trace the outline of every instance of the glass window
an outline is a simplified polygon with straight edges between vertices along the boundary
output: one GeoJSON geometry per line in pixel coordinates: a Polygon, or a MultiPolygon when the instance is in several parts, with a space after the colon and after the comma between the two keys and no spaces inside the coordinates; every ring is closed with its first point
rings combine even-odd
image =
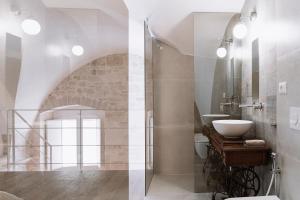
{"type": "Polygon", "coordinates": [[[100,119],[82,119],[82,136],[80,137],[79,125],[78,120],[74,119],[63,119],[61,120],[47,120],[46,124],[47,126],[47,135],[48,141],[52,146],[52,169],[57,169],[67,167],[78,167],[81,159],[84,167],[91,166],[100,167],[101,155],[101,123],[100,119]],[[82,143],[82,152],[80,155],[80,149],[82,143]],[[82,138],[82,141],[79,140],[82,138]]]}

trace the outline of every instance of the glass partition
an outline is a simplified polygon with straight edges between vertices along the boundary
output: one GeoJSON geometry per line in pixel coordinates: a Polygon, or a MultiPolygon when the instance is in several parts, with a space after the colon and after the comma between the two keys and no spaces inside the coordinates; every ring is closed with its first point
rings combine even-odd
{"type": "Polygon", "coordinates": [[[146,173],[145,171],[146,192],[147,192],[151,183],[152,178],[154,174],[153,167],[154,169],[153,156],[153,140],[154,134],[153,136],[154,131],[153,122],[154,119],[153,112],[154,107],[153,102],[153,76],[152,53],[152,38],[148,28],[147,24],[145,24],[145,106],[145,129],[146,127],[145,134],[146,134],[145,139],[146,146],[145,147],[146,156],[145,157],[145,165],[146,173]]]}

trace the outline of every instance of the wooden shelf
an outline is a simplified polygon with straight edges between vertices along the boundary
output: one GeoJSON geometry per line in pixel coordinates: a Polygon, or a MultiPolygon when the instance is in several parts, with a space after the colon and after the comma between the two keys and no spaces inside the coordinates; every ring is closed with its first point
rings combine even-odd
{"type": "Polygon", "coordinates": [[[208,135],[207,133],[208,138],[209,137],[211,145],[214,147],[217,152],[221,155],[223,162],[225,166],[240,167],[247,167],[251,166],[251,167],[263,165],[267,163],[267,156],[270,150],[270,149],[267,145],[254,147],[253,146],[249,147],[244,145],[244,140],[240,138],[236,139],[231,139],[225,138],[215,131],[211,129],[208,135]]]}

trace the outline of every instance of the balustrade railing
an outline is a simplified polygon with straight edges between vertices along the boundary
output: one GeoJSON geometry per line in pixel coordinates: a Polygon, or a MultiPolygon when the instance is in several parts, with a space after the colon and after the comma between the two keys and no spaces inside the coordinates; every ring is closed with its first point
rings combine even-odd
{"type": "Polygon", "coordinates": [[[93,109],[53,109],[51,110],[11,110],[7,111],[7,161],[6,166],[0,167],[0,171],[47,171],[73,169],[84,170],[88,169],[109,170],[126,170],[128,166],[128,144],[127,137],[128,133],[127,122],[127,111],[105,111],[93,109]]]}

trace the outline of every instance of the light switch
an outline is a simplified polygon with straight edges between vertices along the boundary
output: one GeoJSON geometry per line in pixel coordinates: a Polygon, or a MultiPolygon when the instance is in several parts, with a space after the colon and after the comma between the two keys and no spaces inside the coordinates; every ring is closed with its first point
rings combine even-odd
{"type": "Polygon", "coordinates": [[[279,85],[279,94],[282,95],[287,95],[287,82],[280,82],[279,85]]]}
{"type": "Polygon", "coordinates": [[[290,107],[290,128],[296,130],[300,130],[300,108],[298,107],[290,107]]]}

